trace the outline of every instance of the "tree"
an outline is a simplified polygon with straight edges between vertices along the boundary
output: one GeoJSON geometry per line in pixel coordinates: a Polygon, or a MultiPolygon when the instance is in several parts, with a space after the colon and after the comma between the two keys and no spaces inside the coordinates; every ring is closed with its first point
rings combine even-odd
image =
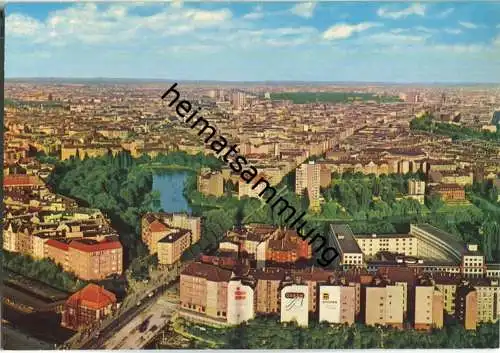
{"type": "Polygon", "coordinates": [[[306,187],[303,191],[303,193],[301,199],[301,208],[303,211],[307,211],[309,209],[310,205],[309,193],[307,188],[306,187]]]}
{"type": "Polygon", "coordinates": [[[485,255],[487,261],[496,261],[500,259],[500,224],[495,220],[490,219],[485,221],[482,225],[480,229],[480,233],[482,234],[482,248],[485,255]]]}
{"type": "Polygon", "coordinates": [[[434,214],[440,208],[444,205],[444,203],[441,198],[440,195],[436,194],[432,194],[434,195],[425,196],[425,204],[434,214]]]}

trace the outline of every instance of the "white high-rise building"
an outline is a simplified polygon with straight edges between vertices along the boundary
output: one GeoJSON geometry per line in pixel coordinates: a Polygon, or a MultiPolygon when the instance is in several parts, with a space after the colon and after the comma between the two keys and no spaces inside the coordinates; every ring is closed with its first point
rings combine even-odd
{"type": "Polygon", "coordinates": [[[236,91],[238,92],[233,92],[232,97],[232,104],[235,109],[240,109],[244,107],[246,103],[246,94],[242,92],[236,91]]]}
{"type": "Polygon", "coordinates": [[[304,195],[304,190],[308,189],[307,190],[310,203],[310,209],[319,209],[320,187],[320,173],[321,169],[320,166],[313,161],[310,162],[302,165],[296,169],[296,179],[295,192],[300,195],[304,195]]]}

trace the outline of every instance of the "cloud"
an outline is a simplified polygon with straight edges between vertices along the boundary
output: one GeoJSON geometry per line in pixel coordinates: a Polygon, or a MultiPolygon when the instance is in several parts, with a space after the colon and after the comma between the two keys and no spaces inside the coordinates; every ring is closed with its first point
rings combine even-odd
{"type": "Polygon", "coordinates": [[[260,19],[264,17],[264,14],[261,6],[256,6],[252,12],[248,13],[243,16],[243,19],[252,20],[256,20],[260,19]]]}
{"type": "Polygon", "coordinates": [[[224,37],[225,42],[230,43],[231,47],[238,46],[248,48],[257,45],[280,47],[291,46],[296,46],[306,44],[310,44],[317,40],[318,36],[318,32],[316,28],[304,26],[300,27],[292,27],[266,28],[257,30],[249,29],[244,29],[238,30],[224,37]]]}
{"type": "Polygon", "coordinates": [[[270,46],[279,47],[285,47],[296,46],[309,43],[307,42],[309,41],[305,38],[298,37],[294,38],[284,39],[277,39],[271,38],[266,40],[265,43],[266,44],[270,46]]]}
{"type": "Polygon", "coordinates": [[[316,2],[307,2],[303,3],[300,3],[291,8],[290,11],[292,14],[305,18],[311,18],[313,15],[316,6],[316,2]]]}
{"type": "Polygon", "coordinates": [[[251,12],[253,13],[249,13],[243,16],[244,19],[251,20],[256,20],[260,19],[264,17],[264,15],[263,13],[255,12],[251,12]]]}
{"type": "Polygon", "coordinates": [[[183,1],[181,0],[172,0],[171,5],[171,7],[176,8],[182,8],[183,6],[183,1]]]}
{"type": "Polygon", "coordinates": [[[385,7],[379,8],[376,14],[380,17],[395,19],[405,18],[412,15],[425,16],[426,6],[418,3],[416,3],[411,5],[405,9],[398,11],[391,11],[385,7]]]}
{"type": "Polygon", "coordinates": [[[13,37],[19,37],[23,40],[30,40],[35,44],[46,44],[60,46],[70,43],[107,44],[129,41],[139,38],[144,38],[152,34],[167,36],[176,35],[194,31],[198,29],[219,28],[231,25],[232,13],[229,9],[207,10],[183,8],[173,2],[171,7],[163,7],[159,12],[146,16],[132,15],[129,11],[130,6],[116,4],[104,6],[91,3],[77,4],[67,8],[49,13],[47,18],[43,23],[31,17],[16,13],[9,15],[6,20],[6,32],[13,37]]]}
{"type": "Polygon", "coordinates": [[[225,21],[230,19],[232,15],[231,11],[228,9],[224,9],[220,10],[211,11],[201,10],[191,10],[185,13],[184,17],[187,19],[191,19],[196,22],[201,23],[217,23],[225,21]]]}
{"type": "Polygon", "coordinates": [[[189,45],[174,45],[169,47],[165,50],[164,51],[160,51],[160,53],[168,52],[172,52],[177,54],[181,54],[204,53],[213,53],[217,52],[220,48],[220,47],[212,45],[195,44],[191,45],[187,44],[189,45]]]}
{"type": "Polygon", "coordinates": [[[462,33],[462,30],[460,29],[445,28],[444,31],[445,32],[449,34],[457,35],[462,33]]]}
{"type": "Polygon", "coordinates": [[[457,23],[463,27],[469,29],[477,29],[479,26],[473,23],[464,21],[460,21],[457,23]]]}
{"type": "Polygon", "coordinates": [[[442,19],[447,17],[452,13],[453,13],[455,9],[453,8],[449,8],[439,13],[436,17],[442,19]]]}
{"type": "Polygon", "coordinates": [[[344,24],[338,24],[331,27],[326,30],[323,34],[323,38],[327,40],[332,40],[345,39],[351,37],[355,33],[364,31],[379,25],[376,23],[366,22],[364,23],[360,23],[356,25],[344,24]]]}
{"type": "Polygon", "coordinates": [[[428,48],[437,51],[442,51],[448,53],[452,52],[453,53],[476,53],[490,51],[492,48],[479,44],[439,44],[428,48]]]}
{"type": "Polygon", "coordinates": [[[388,32],[386,33],[379,33],[373,34],[363,39],[365,42],[370,43],[382,44],[386,45],[407,44],[423,43],[430,35],[407,35],[397,34],[388,32]]]}
{"type": "Polygon", "coordinates": [[[24,15],[15,13],[6,17],[6,28],[7,36],[11,36],[30,37],[36,35],[40,31],[44,30],[44,25],[40,22],[35,19],[24,15]]]}
{"type": "Polygon", "coordinates": [[[397,28],[390,30],[390,33],[398,34],[401,33],[408,31],[407,29],[397,28]]]}
{"type": "Polygon", "coordinates": [[[422,26],[419,26],[415,27],[415,30],[422,32],[429,33],[435,33],[436,31],[436,29],[434,29],[422,26]]]}

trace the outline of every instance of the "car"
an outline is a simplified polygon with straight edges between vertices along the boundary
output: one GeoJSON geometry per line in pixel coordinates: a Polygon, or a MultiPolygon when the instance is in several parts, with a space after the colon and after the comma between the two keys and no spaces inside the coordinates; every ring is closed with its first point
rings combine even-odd
{"type": "Polygon", "coordinates": [[[138,327],[139,332],[144,333],[147,329],[149,324],[150,318],[149,316],[148,318],[141,323],[138,327]]]}

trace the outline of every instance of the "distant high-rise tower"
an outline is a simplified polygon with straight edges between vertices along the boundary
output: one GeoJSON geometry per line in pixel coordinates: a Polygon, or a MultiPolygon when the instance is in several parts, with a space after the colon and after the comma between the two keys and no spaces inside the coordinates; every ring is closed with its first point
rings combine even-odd
{"type": "Polygon", "coordinates": [[[307,189],[310,205],[309,204],[310,209],[319,209],[320,185],[320,165],[315,163],[312,161],[307,164],[303,164],[298,168],[296,170],[296,194],[303,195],[305,189],[307,189]]]}
{"type": "Polygon", "coordinates": [[[218,89],[216,93],[216,99],[220,101],[224,101],[225,95],[225,91],[222,89],[218,89]]]}
{"type": "Polygon", "coordinates": [[[246,102],[246,94],[242,92],[237,91],[232,94],[232,104],[235,109],[239,109],[245,106],[246,102]]]}

